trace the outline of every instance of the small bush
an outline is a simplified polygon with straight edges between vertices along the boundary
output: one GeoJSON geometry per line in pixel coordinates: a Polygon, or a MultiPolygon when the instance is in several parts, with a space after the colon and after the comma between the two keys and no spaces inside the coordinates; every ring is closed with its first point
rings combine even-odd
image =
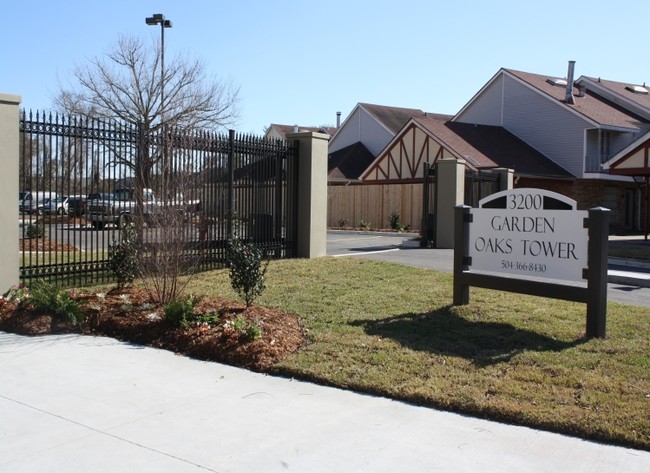
{"type": "Polygon", "coordinates": [[[393,210],[389,218],[390,226],[393,229],[401,232],[407,230],[408,226],[403,224],[401,221],[401,217],[399,211],[397,210],[393,210]]]}
{"type": "Polygon", "coordinates": [[[24,233],[25,237],[31,239],[40,238],[44,237],[45,233],[45,225],[42,223],[30,223],[26,228],[24,233]]]}
{"type": "Polygon", "coordinates": [[[268,268],[268,260],[263,265],[263,252],[252,243],[245,243],[238,239],[234,239],[229,242],[227,254],[227,263],[229,270],[229,275],[232,287],[244,301],[247,307],[251,306],[255,299],[261,295],[265,288],[265,275],[268,268]]]}
{"type": "Polygon", "coordinates": [[[371,226],[371,222],[367,221],[366,221],[362,219],[359,223],[359,227],[366,230],[370,228],[371,226]]]}
{"type": "Polygon", "coordinates": [[[209,312],[204,313],[200,314],[196,314],[194,318],[194,325],[203,325],[212,326],[218,324],[220,318],[222,314],[215,309],[214,309],[209,312]]]}
{"type": "Polygon", "coordinates": [[[21,282],[19,285],[14,285],[4,294],[3,298],[8,302],[15,302],[19,306],[23,305],[29,301],[29,292],[21,282]]]}
{"type": "Polygon", "coordinates": [[[44,311],[51,311],[57,318],[71,322],[76,325],[84,321],[85,315],[81,309],[76,299],[76,290],[64,290],[46,282],[38,281],[32,286],[29,299],[31,303],[36,309],[44,311]]]}
{"type": "Polygon", "coordinates": [[[174,299],[172,300],[164,306],[164,318],[177,327],[181,327],[185,329],[189,328],[195,318],[194,312],[194,308],[198,300],[190,295],[182,299],[174,299]]]}
{"type": "Polygon", "coordinates": [[[250,340],[254,340],[258,339],[262,337],[262,329],[256,322],[252,322],[247,319],[242,315],[238,315],[235,319],[231,320],[226,325],[239,334],[250,340]]]}
{"type": "Polygon", "coordinates": [[[348,219],[344,218],[340,218],[338,221],[338,226],[340,227],[344,227],[348,226],[349,222],[348,219]]]}
{"type": "Polygon", "coordinates": [[[131,225],[125,225],[120,231],[121,240],[113,239],[113,243],[108,246],[108,265],[110,269],[115,275],[118,288],[122,288],[133,283],[134,279],[140,275],[140,258],[141,254],[137,229],[131,225]]]}

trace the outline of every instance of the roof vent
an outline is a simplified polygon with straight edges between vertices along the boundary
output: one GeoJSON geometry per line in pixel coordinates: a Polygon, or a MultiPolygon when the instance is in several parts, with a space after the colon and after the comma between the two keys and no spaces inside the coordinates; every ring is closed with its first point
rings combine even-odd
{"type": "Polygon", "coordinates": [[[546,82],[554,86],[563,87],[563,88],[567,86],[567,81],[566,79],[554,78],[547,78],[546,82]]]}
{"type": "Polygon", "coordinates": [[[649,92],[648,89],[643,86],[635,85],[628,85],[625,89],[633,93],[638,94],[648,95],[649,92]]]}

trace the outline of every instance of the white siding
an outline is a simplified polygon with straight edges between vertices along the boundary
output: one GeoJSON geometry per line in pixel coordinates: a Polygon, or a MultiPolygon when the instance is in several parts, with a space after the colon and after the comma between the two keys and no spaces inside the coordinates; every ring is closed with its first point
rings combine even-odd
{"type": "Polygon", "coordinates": [[[577,177],[583,177],[584,164],[585,129],[593,127],[589,122],[572,113],[561,104],[523,85],[509,77],[503,76],[504,82],[503,127],[551,159],[577,177]]]}
{"type": "Polygon", "coordinates": [[[371,153],[376,157],[381,152],[394,136],[373,117],[360,107],[357,107],[339,130],[333,139],[329,142],[328,152],[332,153],[358,142],[362,142],[371,153]]]}
{"type": "Polygon", "coordinates": [[[359,124],[360,120],[360,108],[356,107],[352,113],[345,121],[334,137],[330,141],[328,147],[328,152],[332,153],[360,141],[360,128],[359,124]]]}
{"type": "Polygon", "coordinates": [[[274,140],[278,140],[278,139],[282,140],[285,138],[274,128],[276,127],[270,127],[267,131],[265,137],[268,139],[274,140]]]}
{"type": "Polygon", "coordinates": [[[394,135],[378,122],[372,115],[368,114],[365,110],[361,110],[360,121],[360,132],[361,138],[360,140],[375,157],[379,155],[379,154],[394,137],[394,135]]]}
{"type": "Polygon", "coordinates": [[[502,122],[503,78],[503,74],[494,80],[468,107],[455,119],[459,122],[484,125],[501,126],[502,122]]]}

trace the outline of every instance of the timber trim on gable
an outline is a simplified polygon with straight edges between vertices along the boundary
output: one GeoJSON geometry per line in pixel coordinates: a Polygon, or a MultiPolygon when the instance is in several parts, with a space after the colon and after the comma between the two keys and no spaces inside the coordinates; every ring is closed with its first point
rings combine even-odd
{"type": "Polygon", "coordinates": [[[427,161],[432,164],[443,158],[458,158],[449,149],[426,130],[421,127],[417,122],[411,121],[393,140],[361,176],[361,180],[365,182],[375,181],[382,182],[393,182],[421,180],[423,176],[423,163],[427,161]]]}

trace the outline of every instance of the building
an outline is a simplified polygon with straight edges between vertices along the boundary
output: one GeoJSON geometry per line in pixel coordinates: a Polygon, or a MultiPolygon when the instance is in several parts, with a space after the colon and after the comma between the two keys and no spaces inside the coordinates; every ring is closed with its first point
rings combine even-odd
{"type": "Polygon", "coordinates": [[[358,103],[331,140],[329,148],[330,200],[329,225],[333,226],[342,221],[371,220],[375,226],[384,226],[391,209],[400,211],[405,222],[417,229],[420,222],[424,162],[431,164],[441,159],[464,159],[468,170],[513,169],[515,187],[538,187],[561,193],[575,199],[582,210],[601,205],[610,209],[610,223],[614,231],[642,229],[645,204],[642,196],[648,183],[621,171],[612,158],[622,159],[625,153],[646,153],[650,147],[650,97],[645,86],[615,82],[584,76],[574,80],[575,63],[570,60],[566,78],[530,73],[502,68],[488,81],[455,116],[428,113],[421,110],[358,103]],[[611,165],[620,171],[610,173],[611,165]]]}

